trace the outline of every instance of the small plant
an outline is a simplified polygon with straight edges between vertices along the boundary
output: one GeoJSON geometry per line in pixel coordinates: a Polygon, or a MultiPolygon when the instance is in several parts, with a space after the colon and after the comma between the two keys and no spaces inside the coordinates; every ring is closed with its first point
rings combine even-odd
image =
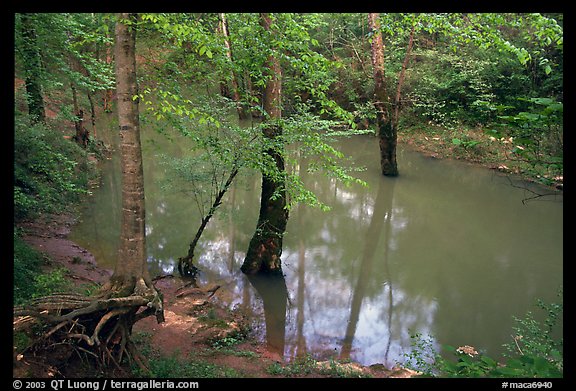
{"type": "Polygon", "coordinates": [[[148,365],[151,372],[147,373],[138,368],[133,368],[133,374],[138,377],[163,378],[213,378],[242,377],[235,369],[223,367],[206,362],[197,360],[191,357],[185,358],[180,358],[175,354],[168,357],[156,357],[149,359],[148,365]]]}
{"type": "MultiPolygon", "coordinates": [[[[537,322],[530,311],[524,319],[514,318],[517,325],[513,328],[515,332],[512,342],[505,345],[508,351],[504,362],[500,362],[478,351],[472,346],[463,346],[456,348],[447,345],[443,347],[446,352],[450,353],[455,357],[456,361],[446,359],[433,349],[431,337],[425,338],[419,333],[412,336],[412,348],[410,352],[405,354],[406,361],[400,364],[421,372],[422,376],[435,377],[524,377],[528,378],[541,377],[563,377],[563,339],[553,339],[553,333],[562,315],[563,307],[562,303],[545,304],[540,299],[537,306],[546,312],[547,316],[543,323],[537,322]]],[[[563,295],[560,290],[559,296],[563,295]]]]}
{"type": "Polygon", "coordinates": [[[40,297],[47,296],[56,292],[65,291],[70,287],[70,283],[66,280],[65,276],[69,273],[67,269],[60,268],[46,274],[40,274],[34,277],[34,281],[35,289],[35,293],[32,294],[32,298],[36,298],[40,297]]]}
{"type": "Polygon", "coordinates": [[[225,337],[214,339],[211,344],[214,349],[228,348],[232,346],[236,345],[240,343],[246,339],[246,334],[241,331],[233,331],[225,337]]]}
{"type": "Polygon", "coordinates": [[[471,149],[481,144],[481,141],[477,140],[461,139],[457,138],[453,138],[452,140],[452,144],[463,147],[465,150],[471,149]]]}

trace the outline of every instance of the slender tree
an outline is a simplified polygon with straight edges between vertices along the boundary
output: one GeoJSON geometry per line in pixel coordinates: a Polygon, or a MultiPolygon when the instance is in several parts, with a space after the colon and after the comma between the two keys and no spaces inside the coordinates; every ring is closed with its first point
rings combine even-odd
{"type": "MultiPolygon", "coordinates": [[[[226,56],[231,66],[233,66],[233,60],[232,51],[229,33],[228,24],[225,13],[219,13],[218,33],[223,37],[226,51],[226,56]]],[[[236,73],[231,69],[230,76],[231,84],[232,88],[229,94],[235,103],[239,119],[247,119],[247,114],[243,108],[241,102],[239,84],[236,73]]],[[[221,80],[221,89],[224,96],[228,95],[226,80],[221,80]]]]}
{"type": "MultiPolygon", "coordinates": [[[[264,137],[276,145],[269,148],[266,153],[274,162],[279,175],[272,175],[263,172],[262,181],[261,202],[256,232],[252,238],[244,261],[241,268],[242,272],[247,274],[266,273],[282,273],[280,256],[282,252],[282,242],[288,219],[287,200],[285,186],[285,165],[282,148],[278,141],[282,135],[282,129],[277,121],[281,118],[281,99],[282,85],[281,81],[282,71],[279,60],[274,54],[270,54],[266,62],[265,69],[267,80],[263,96],[263,106],[267,123],[263,130],[264,137]]],[[[263,12],[260,16],[260,23],[264,30],[273,34],[272,27],[272,16],[263,12]]]]}
{"type": "Polygon", "coordinates": [[[41,76],[42,69],[35,27],[35,20],[33,14],[22,13],[20,18],[21,22],[22,47],[21,49],[25,67],[25,84],[27,97],[28,109],[30,115],[35,122],[45,122],[46,117],[45,113],[44,102],[42,95],[41,76]]]}
{"type": "Polygon", "coordinates": [[[128,293],[138,287],[145,290],[154,289],[148,273],[146,260],[144,182],[138,110],[138,99],[133,99],[138,93],[136,74],[135,46],[136,38],[135,21],[137,16],[133,14],[121,14],[116,25],[116,42],[115,49],[118,107],[122,176],[122,208],[121,243],[114,273],[111,279],[112,283],[128,293]]]}

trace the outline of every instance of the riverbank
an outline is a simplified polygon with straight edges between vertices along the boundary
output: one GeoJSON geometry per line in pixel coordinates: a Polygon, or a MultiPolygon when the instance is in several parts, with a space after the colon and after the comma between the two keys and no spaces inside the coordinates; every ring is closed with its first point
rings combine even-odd
{"type": "MultiPolygon", "coordinates": [[[[164,276],[155,280],[155,285],[164,295],[165,323],[157,324],[155,318],[148,317],[135,324],[132,335],[143,354],[148,360],[154,377],[237,377],[246,378],[287,377],[365,377],[380,378],[413,376],[415,372],[401,368],[386,369],[383,365],[362,366],[353,362],[317,361],[309,356],[289,362],[267,348],[266,344],[260,343],[250,331],[248,322],[241,312],[218,306],[218,295],[227,293],[215,286],[192,288],[185,281],[173,276],[164,276]]],[[[98,266],[93,255],[69,239],[68,235],[77,218],[69,214],[54,215],[46,215],[39,219],[22,223],[19,227],[22,231],[24,241],[45,255],[46,263],[41,272],[47,272],[58,269],[67,269],[66,277],[72,288],[92,286],[96,287],[103,283],[112,275],[112,271],[98,266]]],[[[130,377],[147,375],[128,365],[121,368],[97,369],[84,364],[71,349],[66,355],[51,349],[44,353],[20,351],[15,346],[13,361],[13,377],[90,377],[101,376],[130,377]]]]}
{"type": "Polygon", "coordinates": [[[516,145],[513,137],[498,139],[492,137],[481,129],[451,130],[439,127],[414,127],[398,133],[398,144],[403,144],[412,149],[431,157],[441,159],[455,159],[520,177],[525,181],[537,183],[554,190],[563,190],[563,170],[554,165],[544,163],[540,164],[528,160],[517,154],[510,152],[516,148],[524,148],[516,145]]]}

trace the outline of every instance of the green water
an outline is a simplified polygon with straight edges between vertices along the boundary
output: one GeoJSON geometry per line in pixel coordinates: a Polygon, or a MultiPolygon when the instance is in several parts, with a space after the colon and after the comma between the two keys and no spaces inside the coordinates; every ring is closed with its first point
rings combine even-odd
{"type": "MultiPolygon", "coordinates": [[[[305,184],[333,209],[327,212],[304,206],[292,208],[285,238],[282,259],[289,299],[284,332],[268,335],[282,335],[285,357],[308,353],[320,358],[347,357],[366,365],[377,363],[392,365],[403,358],[410,346],[410,335],[417,332],[434,336],[434,344],[471,345],[495,357],[503,351],[501,344],[511,341],[513,316],[521,317],[529,310],[533,310],[536,299],[554,301],[563,276],[563,195],[547,196],[521,202],[535,194],[513,186],[530,186],[490,170],[455,161],[432,159],[402,147],[398,150],[399,178],[385,178],[380,175],[377,140],[368,136],[356,136],[337,143],[337,147],[367,169],[357,175],[370,186],[345,186],[319,174],[305,174],[307,161],[302,160],[297,168],[304,176],[305,184]]],[[[239,177],[205,232],[196,251],[201,283],[220,282],[225,293],[218,297],[229,308],[241,307],[252,316],[256,331],[263,337],[266,333],[262,299],[239,269],[255,227],[259,208],[260,180],[257,174],[245,173],[239,177]]],[[[152,275],[174,273],[178,257],[184,256],[202,218],[190,192],[163,188],[170,174],[162,163],[161,155],[186,156],[187,141],[174,136],[172,142],[152,130],[143,129],[148,264],[152,275]]],[[[93,253],[101,266],[112,268],[119,242],[120,210],[120,181],[119,160],[115,157],[103,164],[103,181],[84,210],[81,223],[73,229],[72,239],[93,253]]],[[[108,143],[114,143],[114,124],[100,132],[108,143]]],[[[547,189],[529,187],[533,192],[548,193],[547,189]]]]}

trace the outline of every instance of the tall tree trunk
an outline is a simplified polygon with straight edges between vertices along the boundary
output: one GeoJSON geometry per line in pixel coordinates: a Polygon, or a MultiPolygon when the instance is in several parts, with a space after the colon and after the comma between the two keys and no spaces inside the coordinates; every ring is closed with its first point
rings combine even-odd
{"type": "Polygon", "coordinates": [[[368,19],[369,25],[372,32],[372,38],[371,49],[374,81],[375,85],[374,90],[374,100],[373,104],[376,110],[382,174],[386,176],[398,176],[398,171],[396,157],[397,131],[390,112],[391,107],[385,84],[384,49],[378,13],[368,13],[368,19]]]}
{"type": "MultiPolygon", "coordinates": [[[[282,273],[281,264],[282,242],[288,219],[288,211],[286,207],[286,201],[285,180],[263,173],[260,211],[256,231],[251,240],[245,259],[241,268],[242,272],[247,274],[266,273],[282,273]]],[[[263,104],[268,123],[263,130],[264,137],[274,141],[282,135],[282,128],[274,121],[281,118],[281,79],[282,71],[279,60],[272,54],[267,60],[265,72],[270,78],[266,85],[263,98],[263,104]]],[[[282,151],[272,148],[265,152],[274,160],[277,171],[283,174],[286,170],[282,151]]],[[[271,30],[272,20],[269,14],[261,14],[260,23],[267,32],[271,30]]]]}
{"type": "Polygon", "coordinates": [[[392,120],[394,125],[394,128],[398,129],[399,117],[399,112],[401,104],[401,93],[403,84],[405,79],[405,75],[406,69],[410,59],[411,51],[413,46],[415,27],[415,23],[413,19],[411,30],[409,37],[409,40],[406,51],[405,55],[399,75],[397,84],[397,88],[396,95],[394,103],[394,115],[392,120]]]}
{"type": "Polygon", "coordinates": [[[96,139],[97,135],[96,128],[96,115],[94,102],[92,97],[92,93],[88,90],[86,93],[89,101],[91,117],[92,133],[94,139],[96,139]]]}
{"type": "Polygon", "coordinates": [[[23,44],[22,51],[26,70],[25,83],[27,96],[28,110],[29,114],[34,122],[45,122],[46,118],[41,85],[41,75],[42,69],[34,21],[32,14],[23,13],[21,16],[21,32],[23,40],[23,44]]]}
{"type": "Polygon", "coordinates": [[[135,44],[136,40],[135,24],[137,16],[133,14],[120,14],[116,27],[116,43],[115,48],[117,93],[122,175],[122,207],[121,242],[112,282],[128,287],[128,291],[133,290],[137,281],[147,287],[153,289],[147,266],[145,231],[144,181],[139,122],[138,101],[132,98],[138,94],[136,75],[135,44]]]}

